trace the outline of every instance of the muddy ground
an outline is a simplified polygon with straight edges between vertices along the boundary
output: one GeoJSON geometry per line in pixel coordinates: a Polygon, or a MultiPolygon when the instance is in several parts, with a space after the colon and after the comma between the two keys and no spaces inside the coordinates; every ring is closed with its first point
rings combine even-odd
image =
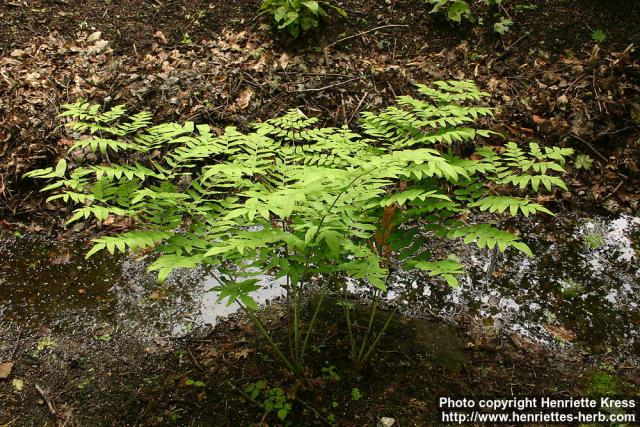
{"type": "MultiPolygon", "coordinates": [[[[328,124],[357,123],[357,112],[384,107],[397,95],[411,93],[414,83],[453,78],[471,78],[492,94],[497,114],[488,125],[516,140],[530,139],[570,147],[594,159],[590,171],[570,165],[571,193],[555,194],[554,209],[567,212],[638,215],[640,160],[640,4],[636,1],[534,1],[534,8],[515,8],[515,2],[504,3],[515,24],[503,38],[491,31],[491,17],[484,26],[455,27],[431,14],[419,0],[341,1],[350,19],[331,18],[323,29],[298,42],[273,33],[256,14],[259,1],[89,1],[14,0],[0,4],[0,225],[5,240],[24,234],[51,234],[53,240],[96,231],[108,225],[92,224],[65,231],[66,206],[46,205],[35,184],[20,177],[29,169],[55,164],[71,143],[57,116],[61,105],[82,98],[108,106],[125,103],[133,110],[150,109],[158,120],[190,120],[243,127],[296,107],[328,124]],[[593,29],[604,29],[608,39],[597,44],[590,38],[593,29]]],[[[14,363],[9,379],[0,379],[0,425],[61,425],[276,425],[280,422],[244,393],[244,385],[262,379],[289,392],[294,409],[289,418],[293,425],[327,424],[333,415],[340,426],[374,425],[382,416],[394,417],[400,425],[428,425],[436,417],[435,396],[476,394],[479,389],[492,396],[541,395],[577,396],[593,393],[637,394],[640,383],[636,359],[620,359],[606,349],[593,353],[568,345],[562,350],[506,334],[491,335],[475,317],[460,316],[451,325],[407,318],[397,321],[372,364],[363,371],[354,370],[346,361],[346,343],[338,337],[341,325],[328,316],[324,324],[332,333],[311,359],[307,381],[287,377],[242,316],[218,324],[214,330],[196,330],[186,334],[139,334],[135,324],[118,330],[109,315],[117,316],[118,307],[97,302],[106,318],[78,310],[52,317],[34,315],[22,320],[0,310],[0,362],[14,363]],[[354,386],[363,394],[359,400],[351,396],[354,386]]],[[[56,267],[58,274],[72,275],[74,254],[54,249],[39,261],[56,267]]],[[[60,291],[80,300],[94,298],[108,285],[91,283],[93,293],[83,287],[60,291]]],[[[275,332],[283,327],[277,304],[266,314],[275,332]]],[[[99,277],[110,280],[108,264],[99,277]]],[[[558,340],[570,338],[557,329],[558,340]]],[[[45,290],[36,299],[48,301],[45,290]]]]}

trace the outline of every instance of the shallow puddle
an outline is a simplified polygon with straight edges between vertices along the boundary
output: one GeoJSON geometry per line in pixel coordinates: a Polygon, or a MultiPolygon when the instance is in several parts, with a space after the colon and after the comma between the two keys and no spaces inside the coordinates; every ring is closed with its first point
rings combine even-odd
{"type": "MultiPolygon", "coordinates": [[[[467,266],[468,274],[461,278],[459,287],[454,289],[416,273],[397,275],[386,299],[403,304],[405,313],[454,321],[460,314],[471,314],[481,322],[488,334],[511,331],[531,340],[557,346],[580,344],[593,353],[619,352],[626,354],[640,354],[640,262],[638,254],[640,218],[623,216],[612,219],[569,217],[526,221],[522,235],[536,255],[532,259],[513,251],[504,254],[456,246],[443,249],[455,252],[467,266]]],[[[55,242],[34,238],[22,238],[0,241],[0,319],[34,328],[41,327],[63,330],[77,323],[89,321],[135,332],[140,337],[181,336],[198,327],[211,325],[239,309],[217,302],[217,293],[209,291],[216,283],[204,269],[178,271],[163,285],[157,285],[154,274],[147,273],[145,260],[99,254],[88,260],[83,259],[88,247],[83,243],[55,242]]],[[[283,295],[282,285],[264,276],[264,289],[255,297],[262,304],[283,295]]]]}
{"type": "MultiPolygon", "coordinates": [[[[212,276],[203,269],[179,270],[162,285],[157,283],[155,274],[147,272],[145,259],[136,260],[122,256],[111,257],[105,252],[96,254],[87,261],[84,256],[89,246],[79,242],[53,242],[38,238],[22,238],[0,241],[0,257],[3,261],[0,267],[0,321],[8,321],[34,329],[40,326],[59,331],[81,323],[109,324],[114,328],[132,331],[139,337],[180,336],[192,330],[194,326],[209,326],[240,309],[235,303],[229,306],[217,302],[218,294],[209,290],[217,284],[212,276]]],[[[263,289],[255,295],[255,300],[262,304],[283,295],[283,288],[272,278],[263,276],[263,289]]]]}
{"type": "Polygon", "coordinates": [[[597,218],[581,219],[570,217],[525,222],[522,236],[536,255],[531,259],[514,250],[503,254],[487,250],[451,248],[467,267],[468,274],[460,278],[460,286],[453,290],[444,283],[435,283],[420,272],[398,275],[387,298],[403,304],[407,312],[417,314],[429,313],[443,319],[454,319],[463,314],[471,314],[481,321],[488,335],[509,330],[536,342],[559,346],[577,343],[593,353],[619,352],[640,355],[640,261],[639,256],[640,218],[623,216],[612,219],[597,218]]]}

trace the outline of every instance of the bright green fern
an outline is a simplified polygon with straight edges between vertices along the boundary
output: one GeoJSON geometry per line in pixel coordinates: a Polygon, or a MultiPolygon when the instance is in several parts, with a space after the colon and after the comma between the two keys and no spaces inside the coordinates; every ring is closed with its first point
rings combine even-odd
{"type": "MultiPolygon", "coordinates": [[[[150,267],[162,281],[175,269],[208,265],[215,266],[220,298],[240,304],[260,324],[250,310],[257,306],[250,295],[261,286],[257,276],[266,272],[285,278],[293,310],[291,353],[286,357],[269,337],[275,351],[292,371],[300,373],[314,317],[306,329],[301,326],[299,302],[313,275],[344,287],[349,277],[374,287],[377,297],[385,291],[389,270],[418,268],[455,286],[464,266],[454,258],[431,259],[422,246],[427,235],[437,239],[455,239],[484,248],[506,250],[511,247],[531,255],[529,248],[516,235],[489,224],[467,224],[465,219],[471,211],[524,216],[551,211],[529,198],[540,190],[566,189],[562,179],[564,161],[572,150],[508,143],[503,146],[482,146],[471,155],[462,155],[462,146],[474,146],[480,137],[490,136],[492,132],[475,126],[480,118],[493,115],[491,109],[478,103],[488,95],[469,81],[418,85],[419,98],[401,96],[396,105],[377,113],[363,113],[360,132],[349,128],[317,127],[317,120],[294,110],[281,117],[256,124],[248,134],[230,126],[219,135],[206,125],[166,123],[152,127],[148,113],[127,117],[121,106],[101,114],[97,107],[82,102],[63,107],[71,129],[89,134],[70,148],[96,152],[98,164],[78,166],[61,160],[56,167],[29,172],[26,176],[54,180],[46,189],[56,192],[49,200],[60,200],[77,205],[69,221],[130,217],[133,230],[97,238],[87,257],[105,249],[111,253],[153,248],[158,256],[150,267]]],[[[359,347],[349,326],[352,357],[359,364],[368,358],[384,330],[374,337],[367,332],[359,347]]],[[[349,304],[344,304],[346,318],[350,321],[349,304]]]]}

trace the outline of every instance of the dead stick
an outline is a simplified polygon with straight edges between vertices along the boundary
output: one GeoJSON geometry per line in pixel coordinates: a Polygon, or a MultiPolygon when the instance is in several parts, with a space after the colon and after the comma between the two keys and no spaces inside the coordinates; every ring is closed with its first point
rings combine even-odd
{"type": "Polygon", "coordinates": [[[14,347],[10,357],[9,360],[12,360],[14,357],[18,349],[22,334],[24,328],[20,327],[16,341],[16,343],[14,347]]]}
{"type": "Polygon", "coordinates": [[[51,414],[55,416],[60,417],[60,415],[56,409],[52,402],[47,396],[43,389],[37,384],[35,384],[35,387],[38,392],[45,401],[51,414]]]}
{"type": "Polygon", "coordinates": [[[324,49],[327,49],[340,43],[353,38],[366,34],[383,29],[387,28],[396,27],[408,27],[408,25],[400,24],[389,24],[387,25],[381,26],[365,31],[358,33],[354,35],[348,36],[338,40],[324,47],[324,49]]]}
{"type": "Polygon", "coordinates": [[[360,99],[358,104],[356,108],[352,114],[351,115],[347,123],[348,124],[352,121],[354,117],[359,111],[365,99],[368,97],[369,93],[370,92],[365,92],[365,93],[361,99],[360,99]]]}
{"type": "Polygon", "coordinates": [[[623,178],[618,184],[612,191],[611,193],[610,193],[602,199],[602,201],[606,200],[610,197],[617,193],[617,192],[623,184],[625,181],[623,178]]]}
{"type": "Polygon", "coordinates": [[[297,398],[296,400],[312,411],[317,417],[323,421],[328,425],[334,425],[330,422],[324,417],[314,408],[309,404],[301,399],[297,398]]]}
{"type": "Polygon", "coordinates": [[[576,139],[582,142],[586,145],[597,155],[605,162],[606,162],[610,161],[603,155],[590,143],[584,139],[580,137],[574,133],[572,133],[571,136],[576,139]]]}
{"type": "Polygon", "coordinates": [[[320,91],[339,86],[344,85],[353,81],[359,79],[359,77],[356,77],[345,81],[336,83],[331,85],[324,86],[319,88],[310,88],[292,91],[293,92],[311,92],[320,91]]]}

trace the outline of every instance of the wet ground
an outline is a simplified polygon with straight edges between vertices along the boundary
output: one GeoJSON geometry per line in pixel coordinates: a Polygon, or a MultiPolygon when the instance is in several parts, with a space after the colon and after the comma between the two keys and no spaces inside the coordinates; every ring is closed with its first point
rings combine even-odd
{"type": "MultiPolygon", "coordinates": [[[[514,251],[503,254],[485,250],[470,251],[462,246],[456,252],[467,266],[468,275],[461,278],[459,287],[454,289],[415,273],[398,273],[386,298],[389,303],[400,303],[407,315],[453,322],[465,315],[481,319],[489,334],[508,332],[551,345],[577,345],[594,354],[615,351],[620,354],[640,354],[640,257],[639,253],[640,218],[625,215],[611,218],[587,218],[565,217],[527,221],[522,234],[537,256],[529,258],[514,251]]],[[[216,293],[208,291],[216,284],[205,270],[182,270],[163,285],[158,285],[153,274],[146,272],[145,258],[110,257],[106,252],[84,260],[88,246],[80,242],[51,242],[41,237],[6,239],[0,246],[0,316],[4,325],[12,324],[33,329],[45,327],[63,332],[79,321],[130,331],[141,338],[180,337],[195,329],[205,330],[238,309],[218,302],[216,293]]],[[[265,275],[263,289],[256,298],[264,304],[282,295],[283,289],[265,275]]]]}
{"type": "MultiPolygon", "coordinates": [[[[507,331],[551,345],[576,344],[593,353],[615,352],[622,355],[640,354],[640,261],[639,256],[640,218],[625,215],[611,218],[578,218],[570,216],[526,221],[522,234],[536,255],[533,259],[511,250],[505,254],[486,250],[469,250],[461,245],[457,254],[467,265],[468,274],[461,278],[459,287],[454,289],[413,272],[397,274],[386,297],[388,304],[400,304],[407,315],[453,322],[464,315],[481,319],[489,334],[507,331]]],[[[156,283],[154,274],[147,272],[145,257],[135,259],[101,253],[87,260],[83,257],[89,247],[82,242],[50,241],[36,236],[4,240],[0,246],[0,315],[1,323],[36,329],[43,327],[63,331],[80,320],[130,331],[141,337],[180,337],[195,329],[205,330],[239,309],[217,302],[217,293],[209,291],[216,283],[205,270],[181,270],[161,286],[156,283]]],[[[283,288],[265,275],[262,289],[256,296],[260,303],[273,301],[283,294],[283,288]]]]}
{"type": "MultiPolygon", "coordinates": [[[[218,303],[211,277],[205,270],[178,271],[161,287],[146,269],[147,259],[99,254],[85,261],[88,245],[81,242],[51,241],[43,237],[5,238],[0,246],[0,362],[14,363],[7,380],[0,380],[0,414],[24,413],[23,425],[42,425],[43,420],[74,420],[77,426],[113,418],[112,407],[119,407],[116,425],[177,423],[188,412],[200,423],[252,419],[251,411],[238,413],[229,402],[221,413],[220,399],[228,399],[246,378],[282,375],[272,361],[252,341],[256,331],[242,318],[227,318],[238,308],[218,303]],[[210,378],[223,384],[239,383],[199,393],[185,381],[210,378]],[[187,410],[194,401],[199,411],[187,410]]],[[[440,392],[468,392],[478,387],[488,387],[487,392],[501,394],[500,385],[487,386],[485,376],[498,383],[505,372],[521,363],[518,369],[535,378],[514,380],[523,393],[544,390],[526,381],[533,381],[555,390],[588,390],[599,387],[628,392],[640,378],[640,318],[637,307],[640,302],[640,218],[625,215],[614,217],[532,219],[524,222],[522,235],[537,255],[533,259],[511,252],[502,254],[459,247],[453,249],[469,269],[456,290],[417,274],[398,273],[386,297],[388,305],[399,304],[404,315],[389,335],[390,349],[381,349],[380,358],[409,371],[429,366],[429,373],[399,395],[419,397],[437,382],[440,392]],[[534,359],[554,368],[543,375],[534,359]],[[596,375],[605,375],[604,386],[592,384],[596,375]],[[525,354],[514,358],[504,343],[525,354]],[[486,347],[493,340],[497,347],[486,347]]],[[[266,276],[257,300],[274,308],[267,311],[275,328],[282,315],[277,301],[283,290],[266,276]]],[[[422,406],[410,409],[420,414],[435,412],[429,398],[422,395],[422,406]]],[[[316,418],[303,411],[298,421],[316,418]]],[[[367,295],[353,288],[365,305],[367,295]]],[[[21,418],[0,418],[3,424],[21,418]]],[[[385,388],[374,394],[384,399],[385,388]]]]}
{"type": "Polygon", "coordinates": [[[488,335],[504,331],[555,347],[573,344],[592,354],[615,352],[621,355],[640,355],[640,252],[640,218],[625,215],[611,218],[566,216],[553,219],[543,218],[518,224],[522,227],[522,236],[534,252],[534,259],[513,250],[505,254],[486,250],[469,252],[467,248],[457,248],[457,254],[467,266],[468,274],[460,280],[460,286],[453,290],[442,284],[431,283],[428,278],[412,274],[401,274],[387,298],[401,300],[411,314],[422,315],[426,312],[438,318],[454,321],[464,315],[481,319],[488,335]]]}

